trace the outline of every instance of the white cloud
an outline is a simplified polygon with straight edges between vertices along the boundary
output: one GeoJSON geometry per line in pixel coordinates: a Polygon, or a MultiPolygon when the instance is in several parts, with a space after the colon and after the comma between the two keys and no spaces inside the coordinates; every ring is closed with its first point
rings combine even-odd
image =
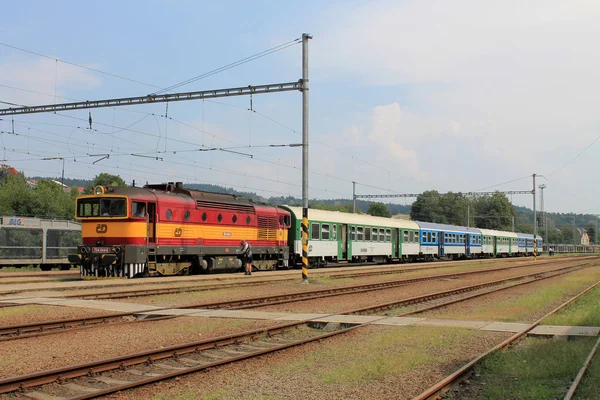
{"type": "MultiPolygon", "coordinates": [[[[371,137],[381,145],[364,153],[368,157],[397,154],[411,173],[428,177],[432,182],[451,190],[470,190],[532,173],[548,173],[566,162],[598,136],[597,96],[600,91],[600,54],[595,50],[600,32],[600,3],[593,1],[507,1],[499,2],[472,0],[441,1],[368,2],[357,8],[347,7],[337,8],[324,18],[331,22],[313,41],[315,74],[345,76],[376,93],[378,88],[395,88],[407,97],[401,103],[375,107],[371,137]]],[[[573,175],[578,177],[587,196],[599,198],[600,191],[583,183],[594,179],[593,172],[586,167],[583,159],[568,166],[573,175]]],[[[556,197],[547,199],[551,207],[569,209],[573,201],[555,192],[556,197]]],[[[597,145],[581,157],[597,157],[599,151],[597,145]]],[[[501,187],[508,191],[516,187],[501,187]]]]}
{"type": "Polygon", "coordinates": [[[18,90],[0,86],[0,100],[18,104],[31,105],[54,103],[54,93],[57,97],[56,102],[66,102],[60,96],[68,96],[69,91],[95,88],[100,84],[101,80],[84,69],[43,58],[32,60],[15,57],[0,63],[0,83],[9,86],[29,91],[18,90]],[[45,96],[27,91],[44,93],[51,96],[45,96]]]}

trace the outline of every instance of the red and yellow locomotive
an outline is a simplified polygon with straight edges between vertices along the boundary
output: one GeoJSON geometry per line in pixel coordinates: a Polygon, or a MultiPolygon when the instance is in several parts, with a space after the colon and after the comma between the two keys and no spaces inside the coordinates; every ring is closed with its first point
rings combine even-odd
{"type": "Polygon", "coordinates": [[[258,203],[238,196],[185,189],[181,182],[137,187],[95,187],[93,195],[78,197],[76,205],[76,217],[82,224],[82,245],[78,247],[78,254],[70,256],[71,262],[80,266],[82,276],[119,277],[178,275],[225,270],[239,270],[242,265],[236,254],[240,241],[245,240],[252,244],[255,268],[265,270],[288,267],[289,257],[288,239],[291,217],[288,211],[271,205],[258,203]]]}

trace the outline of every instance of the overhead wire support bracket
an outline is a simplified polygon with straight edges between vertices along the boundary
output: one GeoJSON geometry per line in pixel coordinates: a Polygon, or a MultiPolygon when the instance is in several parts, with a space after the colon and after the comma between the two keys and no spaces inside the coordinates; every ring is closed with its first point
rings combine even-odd
{"type": "Polygon", "coordinates": [[[79,102],[20,107],[16,108],[0,109],[0,115],[12,115],[64,111],[83,109],[98,108],[168,102],[205,99],[210,98],[229,97],[256,94],[283,92],[297,90],[302,92],[303,86],[302,78],[295,82],[281,83],[211,90],[169,94],[150,95],[135,97],[121,98],[100,100],[79,102]]]}

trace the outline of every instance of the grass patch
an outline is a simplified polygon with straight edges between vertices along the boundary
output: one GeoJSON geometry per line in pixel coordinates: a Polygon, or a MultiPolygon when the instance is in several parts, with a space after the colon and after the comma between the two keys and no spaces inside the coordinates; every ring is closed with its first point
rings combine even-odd
{"type": "Polygon", "coordinates": [[[508,350],[497,352],[486,359],[474,369],[479,376],[476,381],[483,390],[484,398],[489,400],[502,399],[549,399],[562,398],[566,393],[572,381],[581,367],[595,341],[595,338],[578,338],[573,340],[559,339],[542,339],[529,337],[508,350]]]}
{"type": "Polygon", "coordinates": [[[308,370],[325,384],[343,384],[358,385],[365,382],[382,379],[390,375],[398,375],[425,366],[444,362],[446,358],[439,350],[440,348],[467,345],[470,338],[478,332],[461,329],[445,329],[440,336],[440,330],[422,327],[408,327],[401,329],[387,330],[366,336],[364,340],[349,350],[347,342],[334,346],[330,345],[311,352],[301,359],[295,360],[286,366],[278,367],[274,373],[284,375],[308,370]]]}
{"type": "Polygon", "coordinates": [[[10,317],[19,316],[31,313],[35,313],[41,311],[42,307],[35,305],[24,305],[20,306],[0,308],[0,318],[5,317],[10,317]]]}
{"type": "Polygon", "coordinates": [[[570,304],[564,309],[560,311],[556,314],[547,318],[543,322],[543,324],[548,325],[586,326],[600,326],[600,287],[596,287],[585,295],[580,298],[576,301],[570,304]]]}
{"type": "Polygon", "coordinates": [[[600,389],[600,355],[597,349],[595,356],[589,366],[588,370],[575,394],[575,398],[579,400],[590,400],[597,399],[599,395],[600,389]]]}
{"type": "Polygon", "coordinates": [[[526,321],[531,318],[531,314],[538,310],[547,309],[549,304],[554,304],[558,301],[562,301],[572,296],[582,289],[600,279],[600,268],[588,269],[569,275],[563,276],[560,282],[547,283],[543,286],[538,285],[535,290],[523,295],[516,299],[509,297],[492,302],[484,306],[478,307],[468,311],[450,312],[443,310],[434,311],[422,314],[423,317],[435,317],[459,319],[480,320],[491,320],[505,322],[513,322],[526,321]]]}

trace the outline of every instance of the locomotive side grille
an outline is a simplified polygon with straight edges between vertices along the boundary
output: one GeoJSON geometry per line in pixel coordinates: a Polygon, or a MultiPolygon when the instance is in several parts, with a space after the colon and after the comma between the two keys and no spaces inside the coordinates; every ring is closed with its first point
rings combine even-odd
{"type": "Polygon", "coordinates": [[[207,201],[197,200],[196,203],[198,208],[218,208],[224,210],[238,211],[241,212],[254,213],[254,207],[249,205],[232,204],[211,202],[207,201]]]}
{"type": "Polygon", "coordinates": [[[277,234],[278,222],[276,217],[258,215],[258,240],[277,240],[277,234]]]}

